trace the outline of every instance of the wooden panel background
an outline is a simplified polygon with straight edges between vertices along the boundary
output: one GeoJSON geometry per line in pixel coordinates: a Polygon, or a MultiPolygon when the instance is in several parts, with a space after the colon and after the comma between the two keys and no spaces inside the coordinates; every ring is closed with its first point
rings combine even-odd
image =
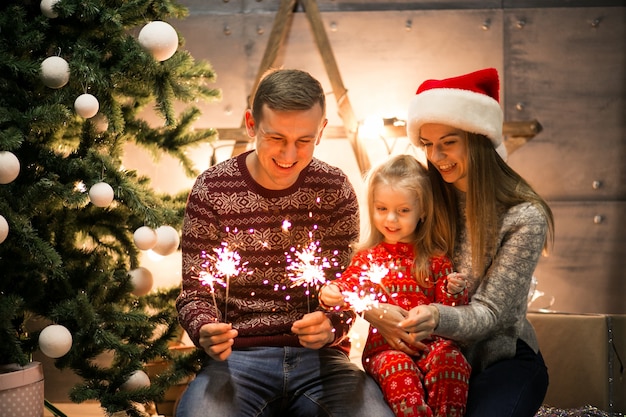
{"type": "MultiPolygon", "coordinates": [[[[537,119],[545,130],[510,156],[508,163],[528,179],[553,207],[558,228],[553,255],[540,261],[537,271],[538,289],[555,297],[554,309],[574,313],[626,313],[626,176],[623,162],[626,158],[626,1],[490,1],[484,2],[319,0],[321,16],[351,102],[359,121],[372,117],[405,117],[408,103],[420,82],[427,78],[441,78],[493,65],[501,72],[503,108],[508,121],[537,119]]],[[[253,0],[227,1],[181,0],[191,10],[188,19],[171,22],[185,40],[185,46],[196,59],[208,60],[215,68],[223,95],[222,101],[204,105],[199,127],[238,128],[272,27],[279,0],[253,0]]],[[[321,80],[329,94],[333,94],[303,9],[298,5],[281,57],[284,66],[305,69],[321,80]]],[[[327,139],[316,155],[345,169],[359,190],[360,174],[344,138],[327,139]]],[[[149,164],[144,169],[172,187],[189,188],[192,180],[176,173],[176,165],[165,160],[157,167],[149,164]]],[[[207,167],[210,151],[209,145],[194,153],[199,169],[207,167]]],[[[329,96],[329,126],[341,126],[333,96],[329,96]]],[[[371,158],[386,154],[378,141],[365,142],[371,158]]],[[[132,150],[128,166],[143,159],[132,150]]],[[[405,139],[395,151],[405,151],[405,139]]]]}

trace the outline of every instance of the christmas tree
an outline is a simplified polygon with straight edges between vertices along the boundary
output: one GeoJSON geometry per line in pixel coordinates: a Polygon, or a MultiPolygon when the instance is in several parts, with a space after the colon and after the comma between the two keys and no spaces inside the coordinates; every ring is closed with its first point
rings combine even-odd
{"type": "Polygon", "coordinates": [[[214,129],[192,130],[192,125],[200,114],[191,101],[219,99],[219,91],[209,86],[216,77],[209,63],[196,61],[181,47],[182,41],[169,21],[186,17],[187,9],[173,0],[2,0],[0,12],[0,363],[27,364],[36,348],[54,359],[56,367],[71,369],[83,379],[69,394],[74,402],[96,399],[109,414],[124,411],[131,416],[146,416],[140,405],[158,399],[167,387],[196,369],[195,356],[174,360],[174,367],[149,383],[142,381],[142,370],[147,362],[168,356],[169,343],[180,331],[173,302],[180,289],[150,291],[150,276],[139,265],[141,251],[150,248],[164,256],[176,250],[186,195],[160,195],[151,188],[149,179],[122,167],[123,147],[130,142],[148,149],[156,155],[168,154],[178,158],[189,175],[196,174],[184,151],[195,144],[215,139],[214,129]],[[156,111],[162,124],[147,123],[141,114],[156,111]],[[47,324],[43,329],[28,328],[33,321],[47,324]],[[178,102],[185,107],[178,115],[174,108],[178,102]],[[104,366],[101,357],[111,358],[104,366]]]}

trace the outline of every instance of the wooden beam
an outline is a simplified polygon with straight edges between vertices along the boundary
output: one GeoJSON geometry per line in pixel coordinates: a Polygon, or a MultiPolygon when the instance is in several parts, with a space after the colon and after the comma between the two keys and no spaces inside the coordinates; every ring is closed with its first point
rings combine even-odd
{"type": "Polygon", "coordinates": [[[504,143],[508,154],[510,155],[518,149],[523,146],[535,137],[543,129],[540,123],[536,120],[529,120],[531,121],[526,121],[504,122],[503,127],[504,143]]]}
{"type": "Polygon", "coordinates": [[[339,116],[341,117],[349,140],[351,144],[359,167],[362,173],[366,171],[370,168],[370,164],[369,159],[358,138],[358,122],[348,97],[347,91],[344,85],[323,23],[319,9],[315,0],[301,0],[312,29],[313,34],[324,64],[337,103],[339,116]]]}
{"type": "MultiPolygon", "coordinates": [[[[293,18],[293,11],[297,0],[282,0],[275,18],[272,29],[269,36],[267,45],[250,92],[247,99],[250,101],[259,82],[266,71],[277,64],[277,59],[279,51],[283,48],[288,30],[293,18]]],[[[245,151],[250,140],[245,129],[245,115],[240,124],[243,131],[243,137],[238,140],[233,148],[232,155],[235,156],[240,154],[245,151]]],[[[246,109],[248,109],[251,103],[247,103],[246,109]]]]}
{"type": "MultiPolygon", "coordinates": [[[[324,64],[338,108],[338,112],[344,126],[344,133],[351,143],[359,168],[363,173],[370,168],[369,157],[358,140],[358,120],[355,115],[342,80],[334,55],[322,21],[319,9],[315,0],[299,0],[302,4],[312,29],[313,35],[324,64]]],[[[281,0],[261,63],[249,97],[251,98],[257,85],[266,71],[277,64],[276,62],[279,51],[283,48],[287,33],[292,21],[297,0],[281,0]]],[[[245,151],[250,140],[245,141],[239,136],[233,149],[232,156],[237,155],[245,151]]],[[[233,134],[240,135],[241,132],[228,131],[220,128],[220,137],[228,136],[233,134]]],[[[245,127],[245,118],[241,123],[241,128],[245,127]]],[[[247,133],[243,130],[243,134],[247,137],[247,133]]]]}

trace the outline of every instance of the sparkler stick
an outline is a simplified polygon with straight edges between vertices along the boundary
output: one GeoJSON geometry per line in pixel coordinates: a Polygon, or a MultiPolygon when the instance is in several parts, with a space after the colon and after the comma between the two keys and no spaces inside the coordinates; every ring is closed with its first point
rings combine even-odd
{"type": "Polygon", "coordinates": [[[229,250],[226,243],[222,248],[215,248],[214,250],[217,254],[215,265],[215,268],[221,275],[226,277],[225,284],[224,321],[227,321],[228,303],[230,278],[233,276],[237,276],[241,271],[240,265],[241,259],[238,253],[229,250]]]}
{"type": "Polygon", "coordinates": [[[205,270],[200,273],[198,278],[203,284],[210,287],[213,300],[216,311],[219,311],[215,295],[215,286],[218,285],[225,287],[224,313],[223,317],[226,323],[227,318],[228,308],[229,286],[231,277],[239,275],[243,271],[245,264],[241,265],[241,259],[238,253],[228,249],[228,243],[222,243],[222,247],[213,249],[215,254],[202,253],[202,257],[207,260],[201,265],[205,270]]]}
{"type": "Polygon", "coordinates": [[[319,242],[311,241],[306,248],[299,251],[292,247],[290,251],[294,253],[295,259],[289,254],[287,254],[287,260],[288,264],[286,268],[289,276],[292,282],[291,288],[298,286],[303,286],[306,288],[307,302],[307,311],[310,312],[310,286],[317,288],[326,282],[324,269],[330,267],[331,265],[327,258],[320,256],[321,249],[317,246],[319,242]]]}
{"type": "MultiPolygon", "coordinates": [[[[227,284],[220,278],[211,273],[203,270],[200,274],[199,279],[201,281],[202,285],[206,285],[210,287],[210,292],[212,296],[213,301],[216,312],[219,311],[217,304],[215,293],[215,285],[218,284],[224,286],[227,284]]],[[[205,264],[202,265],[206,267],[205,264]]]]}

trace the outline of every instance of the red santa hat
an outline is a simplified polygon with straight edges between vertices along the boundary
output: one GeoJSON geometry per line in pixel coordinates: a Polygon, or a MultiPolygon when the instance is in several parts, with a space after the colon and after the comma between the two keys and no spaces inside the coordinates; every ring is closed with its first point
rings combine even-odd
{"type": "Polygon", "coordinates": [[[499,103],[499,80],[497,70],[493,68],[488,68],[460,76],[439,80],[427,80],[421,84],[410,104],[407,123],[408,136],[415,145],[419,145],[419,131],[421,126],[426,123],[436,123],[445,124],[465,131],[484,135],[490,139],[496,150],[502,158],[506,160],[506,149],[502,138],[503,113],[499,103]]]}

